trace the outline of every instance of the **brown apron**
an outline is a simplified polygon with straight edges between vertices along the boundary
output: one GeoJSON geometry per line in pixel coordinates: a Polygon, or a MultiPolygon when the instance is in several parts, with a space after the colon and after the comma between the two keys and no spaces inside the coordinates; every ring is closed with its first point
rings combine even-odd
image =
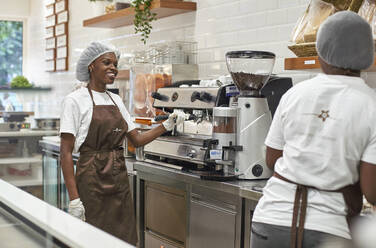
{"type": "Polygon", "coordinates": [[[79,194],[85,208],[85,216],[87,222],[131,244],[136,245],[137,238],[134,209],[124,157],[122,147],[123,142],[128,129],[128,125],[122,116],[116,104],[108,93],[106,92],[115,105],[95,105],[90,87],[87,87],[93,103],[93,109],[92,118],[86,139],[80,148],[80,156],[77,164],[76,181],[79,194]]]}
{"type": "Polygon", "coordinates": [[[291,230],[290,248],[302,248],[304,231],[304,226],[307,206],[307,202],[308,188],[329,192],[339,192],[343,194],[344,200],[347,207],[347,212],[346,219],[351,232],[351,222],[354,217],[358,216],[361,211],[363,203],[361,190],[359,181],[354,184],[346,186],[337,190],[323,190],[310,186],[298,184],[274,172],[273,176],[287,182],[292,183],[297,185],[294,202],[292,223],[291,230]],[[298,218],[299,219],[299,223],[297,227],[298,218]]]}

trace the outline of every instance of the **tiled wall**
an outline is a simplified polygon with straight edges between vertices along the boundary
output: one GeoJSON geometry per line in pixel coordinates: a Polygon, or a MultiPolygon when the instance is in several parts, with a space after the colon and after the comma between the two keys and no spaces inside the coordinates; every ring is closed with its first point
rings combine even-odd
{"type": "MultiPolygon", "coordinates": [[[[198,41],[198,53],[199,75],[201,79],[226,74],[227,70],[224,60],[224,55],[226,51],[242,49],[265,50],[276,53],[277,57],[274,73],[292,76],[295,83],[313,76],[314,72],[293,71],[287,72],[283,70],[284,58],[295,56],[287,47],[293,27],[306,8],[309,0],[197,0],[197,11],[161,19],[153,23],[153,30],[149,42],[165,40],[198,41]]],[[[141,45],[140,36],[134,34],[133,26],[110,29],[88,28],[82,26],[83,20],[95,16],[93,4],[87,0],[69,0],[69,72],[52,73],[44,72],[44,10],[43,0],[31,0],[30,5],[30,16],[28,24],[28,46],[26,75],[39,85],[50,85],[55,88],[52,93],[47,95],[41,95],[41,103],[48,103],[41,112],[58,113],[62,98],[72,90],[73,85],[77,82],[74,75],[76,62],[82,49],[86,47],[89,42],[97,40],[111,43],[116,46],[122,51],[128,50],[132,47],[141,45]]],[[[371,83],[375,77],[372,73],[363,75],[371,83]]],[[[372,84],[375,88],[376,84],[372,84]]]]}

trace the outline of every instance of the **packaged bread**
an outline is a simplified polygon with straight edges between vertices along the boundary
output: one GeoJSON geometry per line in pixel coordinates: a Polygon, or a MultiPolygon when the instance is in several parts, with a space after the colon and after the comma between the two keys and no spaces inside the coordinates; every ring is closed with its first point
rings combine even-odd
{"type": "Polygon", "coordinates": [[[161,110],[153,108],[154,99],[151,95],[159,88],[171,85],[171,76],[166,74],[160,74],[156,73],[156,74],[143,73],[136,75],[133,90],[133,100],[134,104],[133,108],[133,112],[136,116],[143,117],[155,117],[156,115],[165,114],[161,110]]]}
{"type": "Polygon", "coordinates": [[[311,0],[307,8],[307,9],[303,15],[299,20],[296,25],[293,32],[292,41],[297,44],[302,43],[311,42],[315,42],[316,38],[317,31],[321,23],[329,16],[333,14],[336,10],[333,4],[320,0],[311,0]]]}
{"type": "Polygon", "coordinates": [[[358,12],[358,14],[362,17],[372,26],[373,17],[374,17],[376,9],[376,0],[364,0],[358,12]]]}

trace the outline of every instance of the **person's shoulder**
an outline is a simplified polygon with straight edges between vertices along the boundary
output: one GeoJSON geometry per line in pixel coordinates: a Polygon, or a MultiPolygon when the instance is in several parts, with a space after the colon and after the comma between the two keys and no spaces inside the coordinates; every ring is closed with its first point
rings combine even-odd
{"type": "Polygon", "coordinates": [[[313,86],[314,86],[315,82],[315,78],[310,78],[312,79],[307,79],[294,84],[283,96],[284,99],[291,97],[295,97],[296,94],[300,95],[304,92],[307,91],[308,93],[313,86]]]}
{"type": "Polygon", "coordinates": [[[67,101],[74,102],[78,104],[83,101],[85,101],[86,98],[90,97],[90,96],[86,87],[82,87],[78,89],[77,89],[70,93],[66,96],[65,97],[65,101],[67,101]]]}

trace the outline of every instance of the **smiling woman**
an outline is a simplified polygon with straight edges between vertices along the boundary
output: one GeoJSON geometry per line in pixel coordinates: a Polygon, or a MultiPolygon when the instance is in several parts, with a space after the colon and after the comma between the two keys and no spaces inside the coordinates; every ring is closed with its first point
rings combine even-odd
{"type": "Polygon", "coordinates": [[[175,125],[184,121],[185,117],[184,113],[174,113],[161,125],[143,133],[139,133],[131,119],[129,113],[119,96],[106,90],[106,86],[113,83],[118,72],[117,67],[119,55],[117,51],[97,42],[93,42],[83,51],[77,63],[76,74],[77,79],[81,81],[88,81],[87,88],[78,89],[67,96],[64,100],[60,122],[61,144],[60,148],[61,164],[67,189],[69,194],[70,202],[68,212],[73,215],[109,233],[134,245],[137,241],[137,237],[133,205],[122,146],[126,136],[135,147],[144,145],[167,131],[171,131],[175,125]],[[77,164],[76,175],[74,172],[72,151],[81,153],[77,164]]]}

